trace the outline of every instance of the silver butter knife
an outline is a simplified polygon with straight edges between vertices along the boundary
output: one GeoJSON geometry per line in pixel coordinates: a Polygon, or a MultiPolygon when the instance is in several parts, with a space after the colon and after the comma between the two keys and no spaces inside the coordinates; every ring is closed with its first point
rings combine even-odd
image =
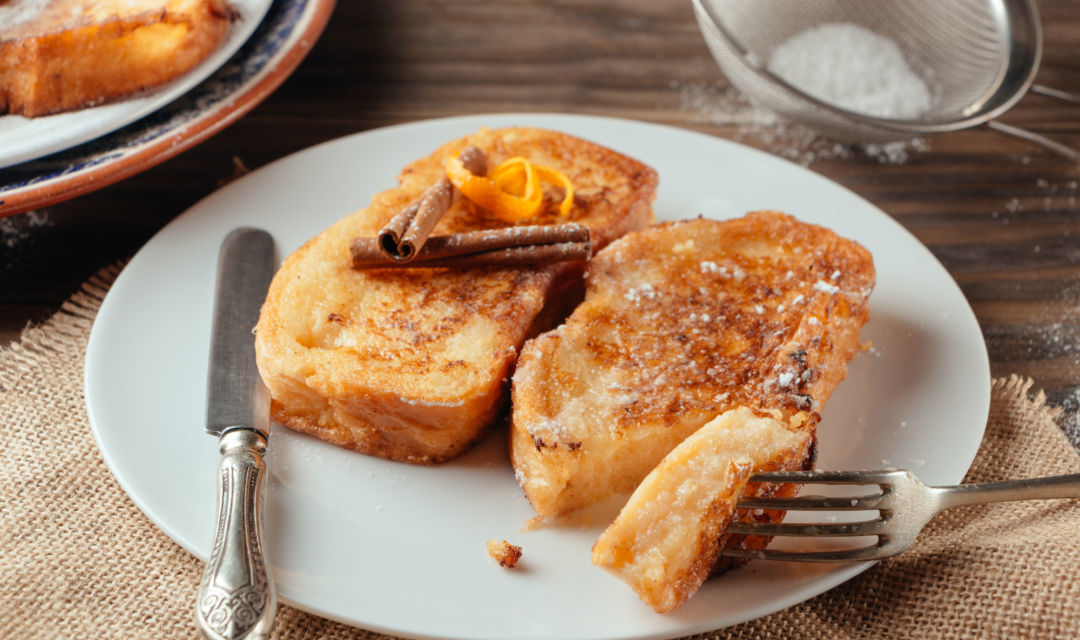
{"type": "Polygon", "coordinates": [[[275,269],[275,250],[273,236],[257,228],[240,228],[231,232],[222,243],[219,255],[207,389],[207,432],[219,438],[218,506],[214,540],[199,589],[196,616],[203,635],[214,640],[260,639],[269,637],[276,609],[276,593],[263,549],[261,528],[264,498],[265,455],[269,433],[269,394],[256,369],[253,330],[275,269]]]}

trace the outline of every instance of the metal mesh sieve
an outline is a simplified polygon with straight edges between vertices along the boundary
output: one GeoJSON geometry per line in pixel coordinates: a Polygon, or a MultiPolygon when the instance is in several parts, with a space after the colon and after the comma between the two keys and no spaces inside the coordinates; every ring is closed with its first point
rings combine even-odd
{"type": "Polygon", "coordinates": [[[1037,9],[1031,0],[887,0],[850,2],[834,0],[692,0],[699,26],[712,53],[731,83],[753,100],[795,121],[805,123],[836,139],[854,142],[883,142],[921,134],[951,131],[985,124],[997,130],[1036,142],[1080,162],[1080,152],[1028,131],[992,121],[1015,104],[1029,90],[1073,101],[1080,100],[1077,96],[1032,85],[1042,52],[1042,33],[1037,9]],[[895,41],[911,67],[931,87],[931,108],[916,119],[879,118],[847,110],[801,91],[765,68],[775,48],[795,35],[817,25],[829,23],[854,23],[895,41]]]}

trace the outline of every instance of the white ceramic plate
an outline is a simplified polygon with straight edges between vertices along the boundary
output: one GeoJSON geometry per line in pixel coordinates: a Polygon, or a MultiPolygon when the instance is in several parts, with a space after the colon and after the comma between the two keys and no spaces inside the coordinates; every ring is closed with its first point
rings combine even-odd
{"type": "Polygon", "coordinates": [[[101,106],[36,118],[27,118],[17,115],[0,115],[0,168],[39,158],[54,152],[69,148],[125,126],[171,102],[204,80],[229,59],[252,34],[268,10],[272,0],[230,0],[230,5],[239,12],[240,18],[232,24],[224,41],[208,58],[184,75],[141,96],[101,106]]]}
{"type": "MultiPolygon", "coordinates": [[[[803,168],[725,140],[662,126],[596,117],[524,114],[452,118],[379,129],[320,145],[275,162],[214,193],[162,230],[128,265],[108,294],[92,331],[86,365],[86,394],[91,422],[106,461],[132,499],[173,539],[203,559],[208,552],[214,514],[217,443],[203,433],[205,381],[216,256],[221,239],[236,225],[257,225],[272,231],[284,256],[338,218],[364,205],[375,192],[393,186],[398,169],[444,142],[484,126],[532,125],[575,133],[646,161],[660,171],[657,218],[732,217],[752,209],[775,208],[827,226],[866,245],[874,255],[879,281],[871,300],[872,319],[862,333],[875,347],[855,358],[847,378],[830,401],[820,429],[820,468],[908,467],[932,484],[960,481],[980,444],[989,405],[989,367],[981,332],[959,288],[927,250],[891,218],[847,190],[803,168]]],[[[504,430],[496,430],[465,456],[438,467],[414,467],[360,455],[275,426],[269,462],[268,553],[284,602],[361,627],[411,637],[479,639],[534,638],[670,638],[734,624],[790,606],[835,586],[867,566],[757,563],[707,583],[689,603],[665,617],[644,606],[625,585],[589,563],[589,548],[604,525],[522,531],[532,512],[509,469],[504,430]],[[512,572],[498,567],[486,556],[485,541],[496,536],[524,546],[522,565],[512,572]]]]}

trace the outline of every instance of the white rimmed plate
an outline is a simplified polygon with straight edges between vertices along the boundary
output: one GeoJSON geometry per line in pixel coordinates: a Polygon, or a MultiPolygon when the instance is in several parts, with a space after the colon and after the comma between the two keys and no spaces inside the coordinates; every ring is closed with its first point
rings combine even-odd
{"type": "MultiPolygon", "coordinates": [[[[108,465],[137,505],[174,540],[203,559],[207,556],[214,514],[217,443],[203,433],[206,368],[216,256],[221,239],[235,226],[256,225],[272,231],[283,255],[395,182],[398,169],[448,140],[486,126],[540,126],[580,135],[648,162],[661,173],[655,211],[660,220],[695,216],[732,217],[754,209],[780,209],[864,243],[874,256],[879,281],[871,300],[872,318],[862,334],[874,347],[858,356],[828,406],[820,430],[819,468],[906,467],[933,484],[960,482],[981,441],[989,405],[989,366],[981,332],[959,288],[924,246],[885,213],[833,182],[770,155],[710,136],[652,124],[588,116],[521,114],[451,118],[378,129],[317,146],[270,164],[207,197],[156,235],[125,268],[106,298],[92,331],[86,363],[86,395],[92,428],[108,465]]],[[[706,584],[690,603],[663,617],[642,604],[626,586],[589,563],[589,550],[604,524],[522,531],[532,512],[509,470],[504,431],[496,430],[462,458],[437,467],[415,467],[362,456],[276,426],[271,438],[267,530],[269,557],[283,600],[306,610],[369,629],[410,637],[480,639],[530,638],[589,639],[670,638],[722,627],[771,613],[821,593],[865,569],[867,565],[808,565],[757,562],[706,584]],[[502,570],[487,557],[484,542],[495,536],[524,546],[523,563],[514,571],[502,570]]]]}

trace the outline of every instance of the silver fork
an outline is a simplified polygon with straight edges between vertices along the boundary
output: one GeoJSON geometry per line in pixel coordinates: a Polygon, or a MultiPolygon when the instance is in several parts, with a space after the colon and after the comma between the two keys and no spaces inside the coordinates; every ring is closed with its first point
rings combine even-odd
{"type": "Polygon", "coordinates": [[[819,523],[775,523],[735,522],[726,530],[730,533],[781,536],[837,537],[860,536],[877,536],[877,543],[849,548],[812,551],[723,549],[723,555],[758,559],[815,562],[842,562],[876,560],[894,556],[908,549],[928,522],[941,511],[958,506],[1017,500],[1080,498],[1080,474],[998,482],[937,487],[924,485],[908,470],[881,470],[877,471],[805,471],[762,473],[750,477],[751,482],[807,483],[837,485],[878,485],[880,492],[853,496],[831,496],[809,495],[789,498],[775,497],[743,498],[736,505],[741,509],[771,509],[825,511],[879,511],[878,518],[855,522],[819,523]]]}

